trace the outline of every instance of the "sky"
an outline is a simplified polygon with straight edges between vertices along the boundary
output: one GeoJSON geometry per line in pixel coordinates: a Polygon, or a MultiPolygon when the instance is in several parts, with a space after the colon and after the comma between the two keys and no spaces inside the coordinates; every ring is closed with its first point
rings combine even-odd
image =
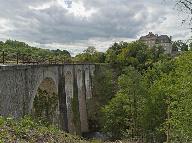
{"type": "Polygon", "coordinates": [[[4,41],[8,39],[26,42],[30,45],[48,49],[64,49],[69,51],[73,56],[85,50],[89,46],[95,46],[98,51],[106,51],[114,42],[125,41],[130,41],[138,39],[140,36],[148,34],[150,32],[161,35],[162,34],[166,34],[173,37],[173,41],[179,39],[186,40],[191,37],[191,30],[187,24],[182,24],[182,20],[185,15],[177,9],[174,3],[174,0],[0,0],[0,40],[4,41]],[[71,1],[71,4],[66,4],[71,1]]]}

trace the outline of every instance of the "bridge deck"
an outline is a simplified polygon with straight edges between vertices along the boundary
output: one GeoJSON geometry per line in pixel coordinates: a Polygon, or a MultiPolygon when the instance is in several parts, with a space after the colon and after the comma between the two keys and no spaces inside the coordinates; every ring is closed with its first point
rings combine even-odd
{"type": "Polygon", "coordinates": [[[64,64],[0,64],[0,70],[4,70],[17,69],[25,69],[29,68],[44,67],[53,67],[57,66],[57,67],[61,66],[72,65],[76,66],[74,65],[100,65],[96,63],[66,63],[64,64]]]}

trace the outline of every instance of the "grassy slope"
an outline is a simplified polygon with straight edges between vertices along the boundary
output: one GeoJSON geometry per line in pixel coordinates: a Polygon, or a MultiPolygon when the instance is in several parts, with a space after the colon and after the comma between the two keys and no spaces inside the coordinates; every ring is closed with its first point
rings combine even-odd
{"type": "Polygon", "coordinates": [[[39,122],[35,122],[28,118],[27,117],[23,119],[17,121],[11,118],[6,118],[0,117],[0,143],[45,143],[94,143],[92,142],[96,143],[96,141],[87,141],[79,137],[68,134],[57,129],[53,127],[48,127],[42,126],[44,125],[39,122]]]}
{"type": "Polygon", "coordinates": [[[5,42],[0,41],[0,62],[2,62],[2,55],[4,50],[5,60],[5,62],[16,62],[17,57],[17,53],[20,62],[24,61],[37,62],[44,62],[49,60],[53,61],[57,60],[58,61],[70,61],[71,59],[70,53],[68,51],[64,50],[52,50],[39,48],[30,46],[27,44],[23,42],[8,40],[5,42]]]}

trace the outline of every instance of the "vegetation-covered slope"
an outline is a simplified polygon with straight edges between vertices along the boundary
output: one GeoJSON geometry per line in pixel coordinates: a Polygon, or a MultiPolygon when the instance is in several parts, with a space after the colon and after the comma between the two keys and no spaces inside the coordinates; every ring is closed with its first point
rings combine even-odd
{"type": "Polygon", "coordinates": [[[51,50],[38,48],[30,46],[27,44],[23,42],[14,41],[10,40],[5,41],[7,42],[0,42],[0,62],[2,62],[3,50],[4,52],[5,58],[5,62],[13,62],[17,60],[17,55],[19,59],[22,63],[23,59],[24,61],[33,62],[39,62],[44,63],[49,61],[50,60],[54,61],[56,60],[61,62],[62,61],[69,61],[71,58],[71,56],[69,52],[65,50],[62,51],[58,49],[56,50],[51,50]]]}
{"type": "Polygon", "coordinates": [[[79,137],[68,134],[57,129],[53,127],[46,127],[40,122],[36,122],[27,117],[26,117],[23,119],[19,120],[15,120],[11,118],[6,118],[0,117],[0,143],[45,143],[91,143],[79,137]]]}

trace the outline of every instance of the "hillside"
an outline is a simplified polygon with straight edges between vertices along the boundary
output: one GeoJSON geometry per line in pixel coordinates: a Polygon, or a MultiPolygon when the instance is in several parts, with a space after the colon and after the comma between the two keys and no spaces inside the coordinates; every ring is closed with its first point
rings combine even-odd
{"type": "Polygon", "coordinates": [[[20,63],[24,62],[22,61],[29,62],[48,63],[48,62],[52,61],[56,62],[55,61],[59,62],[70,61],[71,57],[70,53],[68,51],[64,50],[62,51],[58,49],[56,50],[43,49],[35,47],[30,46],[27,44],[23,42],[8,40],[4,42],[0,41],[0,61],[2,64],[3,60],[3,51],[4,53],[4,60],[6,63],[15,62],[17,61],[17,57],[20,63]]]}
{"type": "Polygon", "coordinates": [[[18,121],[15,120],[11,118],[6,118],[0,117],[0,143],[28,143],[26,142],[35,143],[80,143],[92,143],[79,137],[68,134],[57,129],[53,127],[46,127],[40,122],[36,122],[31,119],[27,117],[18,121]]]}

